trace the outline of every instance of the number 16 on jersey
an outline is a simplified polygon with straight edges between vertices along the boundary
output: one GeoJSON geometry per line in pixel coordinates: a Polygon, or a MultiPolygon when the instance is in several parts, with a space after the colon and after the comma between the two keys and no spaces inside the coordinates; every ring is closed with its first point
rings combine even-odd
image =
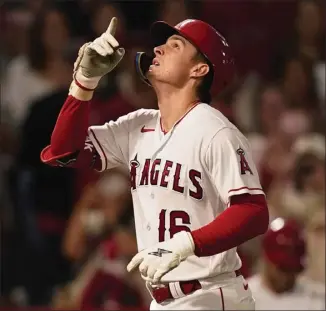
{"type": "Polygon", "coordinates": [[[186,226],[191,224],[189,215],[187,212],[179,210],[174,210],[170,211],[165,209],[162,209],[159,215],[159,219],[158,236],[159,242],[163,242],[167,237],[167,239],[171,239],[174,235],[175,234],[181,231],[186,231],[190,232],[190,227],[186,226]],[[168,236],[165,235],[168,234],[168,236]]]}

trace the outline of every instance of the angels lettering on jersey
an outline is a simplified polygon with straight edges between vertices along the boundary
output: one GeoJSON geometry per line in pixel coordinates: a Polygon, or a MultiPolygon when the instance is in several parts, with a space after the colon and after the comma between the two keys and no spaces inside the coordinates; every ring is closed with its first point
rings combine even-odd
{"type": "Polygon", "coordinates": [[[151,185],[152,186],[157,186],[170,189],[176,192],[188,195],[197,200],[201,200],[203,197],[203,190],[201,181],[202,179],[202,174],[199,170],[191,169],[187,170],[185,177],[189,180],[186,182],[181,176],[181,171],[186,168],[181,164],[169,160],[155,159],[147,159],[142,163],[139,162],[137,153],[134,158],[130,162],[130,175],[131,189],[134,190],[139,187],[151,185]],[[188,187],[185,185],[192,185],[188,187]]]}

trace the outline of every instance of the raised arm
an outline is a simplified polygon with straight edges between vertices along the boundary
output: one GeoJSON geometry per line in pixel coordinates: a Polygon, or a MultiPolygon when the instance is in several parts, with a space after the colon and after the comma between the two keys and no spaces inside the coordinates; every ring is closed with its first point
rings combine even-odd
{"type": "MultiPolygon", "coordinates": [[[[41,160],[45,163],[54,166],[84,167],[86,166],[97,169],[101,169],[102,167],[99,154],[94,147],[92,139],[88,135],[88,129],[89,107],[94,91],[102,77],[114,69],[124,56],[125,52],[114,37],[117,25],[117,19],[113,17],[106,32],[92,42],[84,44],[79,51],[77,59],[74,65],[73,79],[68,96],[61,110],[51,137],[51,143],[41,153],[41,160]]],[[[119,135],[125,128],[115,126],[113,122],[98,129],[101,133],[106,130],[109,136],[113,137],[110,146],[112,155],[111,164],[112,167],[118,165],[122,160],[121,148],[114,138],[115,134],[119,135]]]]}

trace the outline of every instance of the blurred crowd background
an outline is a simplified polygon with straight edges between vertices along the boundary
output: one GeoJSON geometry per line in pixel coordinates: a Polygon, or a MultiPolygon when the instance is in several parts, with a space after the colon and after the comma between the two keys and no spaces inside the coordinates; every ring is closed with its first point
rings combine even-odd
{"type": "MultiPolygon", "coordinates": [[[[234,0],[190,1],[171,0],[163,1],[136,1],[66,0],[50,2],[41,0],[7,0],[0,3],[0,57],[1,105],[0,150],[1,290],[0,306],[6,309],[26,306],[89,310],[147,309],[150,299],[138,274],[127,275],[125,265],[137,250],[134,231],[128,172],[115,170],[103,173],[48,167],[40,162],[39,153],[48,143],[58,114],[65,100],[72,77],[72,68],[80,45],[100,35],[107,27],[111,17],[116,16],[119,20],[117,39],[127,50],[124,60],[113,73],[103,79],[93,101],[89,124],[101,124],[140,108],[156,108],[155,95],[137,76],[133,65],[135,52],[151,49],[148,31],[152,21],[161,20],[174,24],[191,17],[202,19],[216,27],[228,40],[235,53],[238,70],[238,79],[232,88],[221,97],[213,99],[212,105],[221,111],[246,134],[251,144],[263,187],[267,195],[271,218],[295,219],[306,245],[306,254],[296,253],[290,245],[283,250],[305,263],[305,270],[301,273],[279,270],[275,264],[274,283],[280,285],[274,295],[288,295],[302,281],[312,290],[297,296],[324,300],[325,288],[325,67],[325,1],[234,0]],[[287,279],[294,280],[289,287],[283,286],[287,279]]],[[[263,268],[267,253],[280,245],[264,246],[260,237],[239,247],[239,253],[243,261],[243,274],[247,279],[257,274],[269,274],[263,268]]]]}

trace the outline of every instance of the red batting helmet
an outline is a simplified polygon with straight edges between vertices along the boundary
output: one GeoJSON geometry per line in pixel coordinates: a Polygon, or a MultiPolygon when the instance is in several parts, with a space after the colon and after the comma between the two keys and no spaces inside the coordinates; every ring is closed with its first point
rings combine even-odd
{"type": "Polygon", "coordinates": [[[263,253],[268,260],[284,271],[289,271],[300,272],[304,269],[303,262],[305,251],[305,243],[302,237],[300,228],[297,223],[291,220],[285,220],[281,218],[278,218],[272,221],[268,230],[263,237],[263,253]]]}
{"type": "MultiPolygon", "coordinates": [[[[182,36],[194,45],[202,54],[207,60],[213,70],[214,75],[211,90],[212,95],[216,95],[232,82],[235,76],[235,65],[231,50],[224,37],[210,25],[200,20],[188,19],[181,22],[174,27],[164,22],[155,22],[151,28],[151,36],[153,40],[154,46],[159,46],[166,43],[167,39],[171,36],[176,34],[182,36]]],[[[138,53],[136,57],[136,68],[142,78],[146,83],[150,84],[145,75],[152,61],[152,59],[144,55],[144,53],[138,53]]]]}

